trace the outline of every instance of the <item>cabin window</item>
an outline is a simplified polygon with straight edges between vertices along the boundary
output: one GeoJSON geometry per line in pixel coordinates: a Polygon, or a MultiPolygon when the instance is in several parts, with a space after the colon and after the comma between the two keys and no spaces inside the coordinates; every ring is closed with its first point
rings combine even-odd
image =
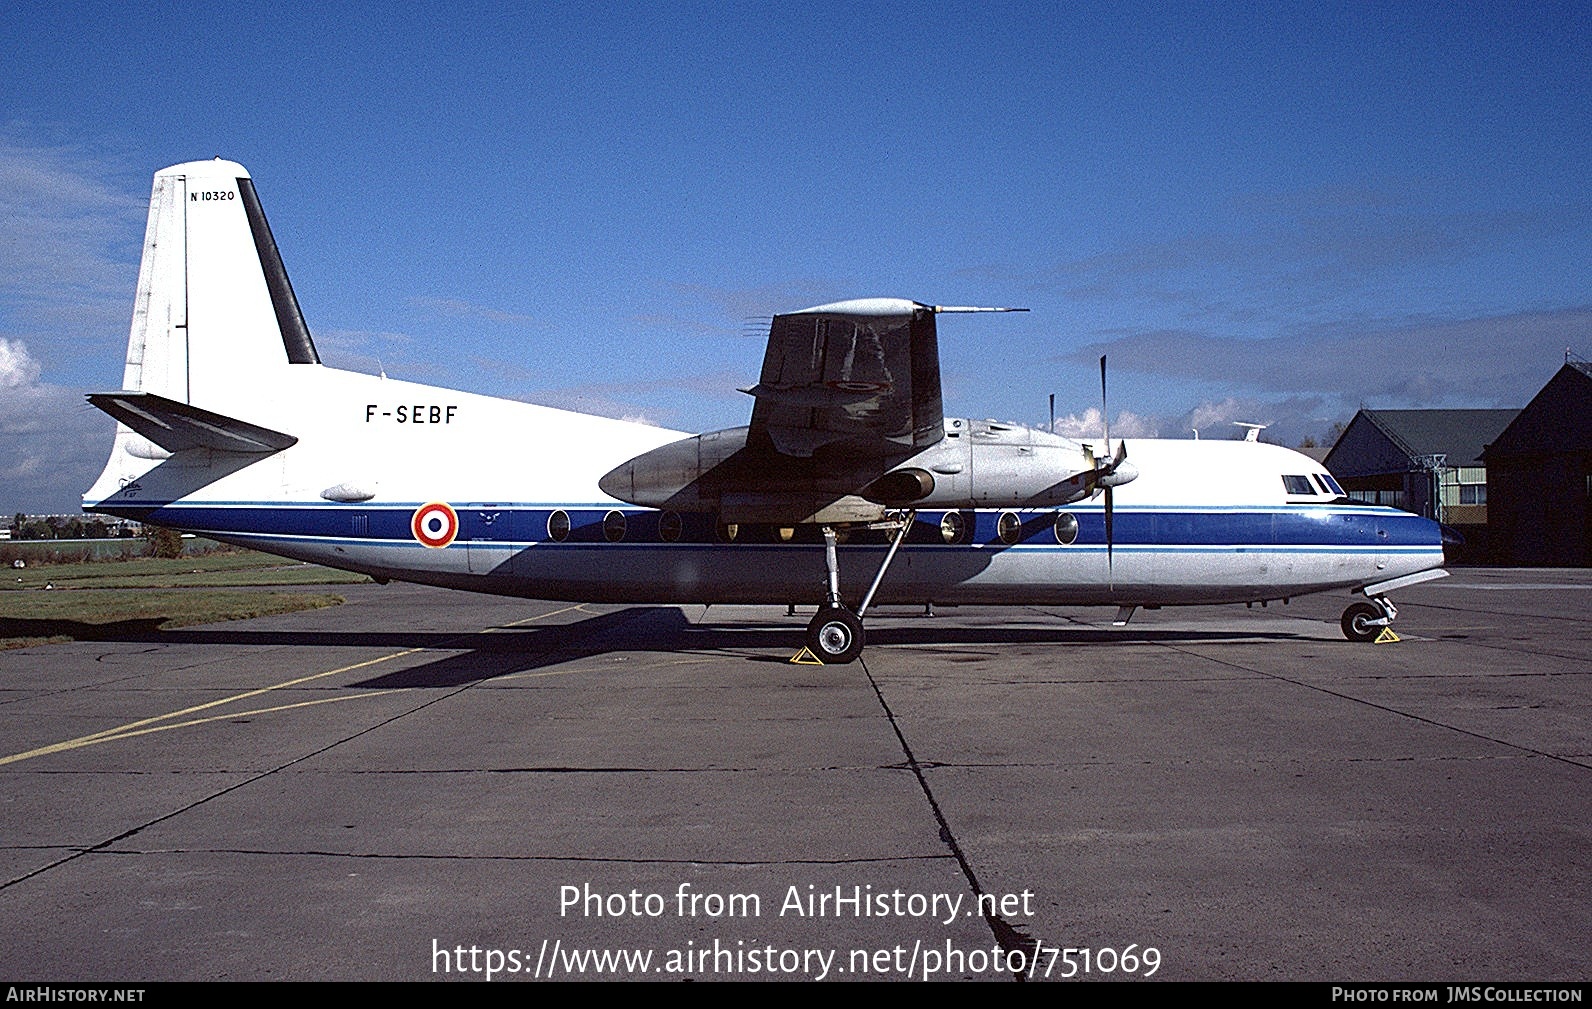
{"type": "Polygon", "coordinates": [[[605,515],[603,523],[603,533],[606,540],[610,542],[618,542],[624,539],[626,528],[626,519],[624,514],[617,510],[611,510],[605,515]]]}
{"type": "Polygon", "coordinates": [[[722,542],[730,543],[735,541],[739,532],[739,528],[738,524],[721,522],[717,524],[716,532],[718,539],[722,542]]]}
{"type": "Polygon", "coordinates": [[[1075,542],[1078,534],[1079,526],[1077,519],[1071,513],[1061,512],[1056,515],[1054,529],[1055,538],[1060,544],[1069,545],[1075,542]]]}
{"type": "Polygon", "coordinates": [[[1283,475],[1282,479],[1288,495],[1309,495],[1313,496],[1318,493],[1307,476],[1301,475],[1283,475]]]}
{"type": "Polygon", "coordinates": [[[569,515],[563,509],[553,511],[550,515],[547,522],[547,532],[550,539],[557,542],[563,542],[568,537],[571,527],[569,515]]]}
{"type": "Polygon", "coordinates": [[[683,530],[683,521],[679,513],[672,511],[665,511],[660,514],[659,523],[659,534],[661,539],[666,542],[675,542],[679,540],[683,530]]]}
{"type": "Polygon", "coordinates": [[[997,530],[999,538],[1003,543],[1010,544],[1016,543],[1021,534],[1021,520],[1016,513],[1007,511],[1002,513],[998,521],[997,530]]]}
{"type": "Polygon", "coordinates": [[[777,527],[774,531],[776,541],[782,543],[788,543],[794,538],[795,532],[794,527],[777,527]]]}
{"type": "Polygon", "coordinates": [[[961,541],[965,532],[966,524],[961,514],[957,512],[948,512],[943,517],[940,524],[940,531],[943,541],[947,544],[954,544],[961,541]]]}

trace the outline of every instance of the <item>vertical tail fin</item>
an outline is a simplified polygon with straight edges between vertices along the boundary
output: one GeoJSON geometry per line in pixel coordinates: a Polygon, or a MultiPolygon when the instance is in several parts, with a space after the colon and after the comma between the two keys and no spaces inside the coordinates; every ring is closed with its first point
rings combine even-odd
{"type": "Polygon", "coordinates": [[[153,393],[181,403],[223,405],[230,389],[260,380],[263,372],[291,364],[319,364],[319,359],[248,172],[237,163],[217,159],[169,167],[155,174],[123,383],[125,390],[153,393]]]}

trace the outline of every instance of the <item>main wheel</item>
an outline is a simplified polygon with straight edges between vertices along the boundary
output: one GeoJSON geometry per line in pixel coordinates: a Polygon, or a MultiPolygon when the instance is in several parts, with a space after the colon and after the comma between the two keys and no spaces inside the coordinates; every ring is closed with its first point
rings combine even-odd
{"type": "Polygon", "coordinates": [[[1369,642],[1378,637],[1386,625],[1371,622],[1382,619],[1384,615],[1380,608],[1370,603],[1362,602],[1350,605],[1344,612],[1341,619],[1341,626],[1345,637],[1352,641],[1369,642]]]}
{"type": "Polygon", "coordinates": [[[825,606],[820,609],[807,627],[807,645],[811,652],[826,664],[844,664],[852,662],[860,655],[865,643],[865,633],[861,620],[847,608],[836,606],[825,606]]]}

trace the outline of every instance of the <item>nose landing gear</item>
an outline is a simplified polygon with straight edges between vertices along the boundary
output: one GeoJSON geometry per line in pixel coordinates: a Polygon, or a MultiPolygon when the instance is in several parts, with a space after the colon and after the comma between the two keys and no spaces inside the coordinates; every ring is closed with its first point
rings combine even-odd
{"type": "Polygon", "coordinates": [[[1397,615],[1397,610],[1385,596],[1372,596],[1368,602],[1356,602],[1345,609],[1340,622],[1343,633],[1348,640],[1359,642],[1372,642],[1386,630],[1397,615]]]}
{"type": "Polygon", "coordinates": [[[1399,612],[1385,594],[1405,587],[1446,577],[1448,572],[1440,568],[1433,568],[1361,587],[1358,591],[1365,595],[1369,601],[1354,603],[1345,610],[1341,619],[1342,632],[1350,641],[1369,642],[1379,640],[1385,632],[1389,632],[1388,640],[1398,640],[1390,631],[1390,625],[1399,612]]]}

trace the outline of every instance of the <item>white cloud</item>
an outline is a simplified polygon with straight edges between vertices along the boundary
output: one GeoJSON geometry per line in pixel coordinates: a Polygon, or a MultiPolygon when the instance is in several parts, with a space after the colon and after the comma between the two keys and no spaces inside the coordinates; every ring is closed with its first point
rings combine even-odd
{"type": "Polygon", "coordinates": [[[1234,424],[1258,424],[1269,426],[1274,423],[1274,412],[1270,406],[1261,406],[1250,400],[1240,400],[1234,397],[1229,397],[1219,402],[1206,401],[1195,407],[1188,415],[1188,426],[1191,431],[1198,430],[1206,437],[1226,437],[1234,424]]]}
{"type": "Polygon", "coordinates": [[[0,388],[12,389],[30,385],[38,379],[40,370],[38,363],[31,356],[22,340],[10,340],[0,336],[0,388]]]}
{"type": "Polygon", "coordinates": [[[109,452],[114,426],[110,419],[87,404],[76,390],[37,382],[39,370],[22,340],[0,339],[0,451],[0,514],[73,512],[77,509],[81,494],[89,486],[109,452]]]}
{"type": "MultiPolygon", "coordinates": [[[[1080,414],[1071,414],[1056,419],[1054,430],[1056,434],[1075,440],[1093,440],[1102,438],[1104,434],[1103,414],[1099,408],[1090,407],[1080,414]]],[[[1164,419],[1122,411],[1112,421],[1110,432],[1114,440],[1118,438],[1157,438],[1164,426],[1164,419]]]]}
{"type": "Polygon", "coordinates": [[[0,135],[0,377],[0,510],[4,512],[57,513],[74,511],[108,454],[115,424],[84,401],[78,387],[117,387],[141,245],[145,205],[139,197],[102,181],[124,175],[78,149],[22,143],[0,135]]]}
{"type": "MultiPolygon", "coordinates": [[[[1140,414],[1124,410],[1112,419],[1111,438],[1193,438],[1196,429],[1203,440],[1241,439],[1247,433],[1242,425],[1259,424],[1265,427],[1260,440],[1293,446],[1308,438],[1323,443],[1334,421],[1347,421],[1349,412],[1339,416],[1331,403],[1321,397],[1296,396],[1277,399],[1228,397],[1221,400],[1206,400],[1179,414],[1140,414]]],[[[1094,407],[1056,419],[1055,433],[1075,440],[1096,442],[1103,437],[1100,409],[1094,407]]]]}

